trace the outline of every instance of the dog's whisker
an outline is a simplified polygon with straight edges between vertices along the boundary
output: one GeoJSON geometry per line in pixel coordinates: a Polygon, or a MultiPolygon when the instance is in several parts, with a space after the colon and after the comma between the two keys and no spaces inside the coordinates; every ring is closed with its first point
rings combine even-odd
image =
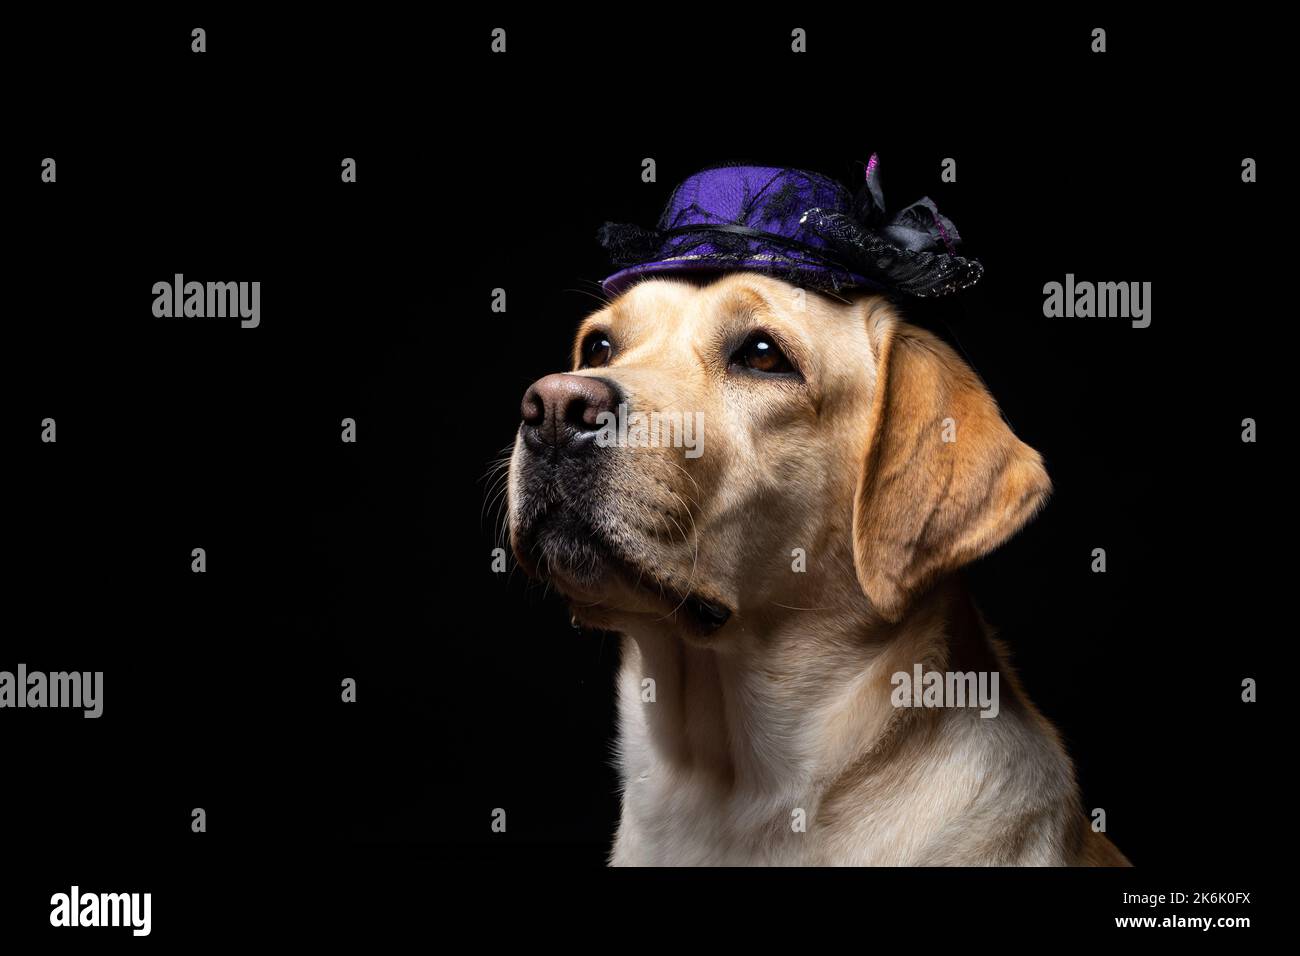
{"type": "Polygon", "coordinates": [[[681,535],[683,544],[689,544],[690,542],[686,532],[685,531],[677,520],[670,515],[666,515],[667,520],[668,519],[681,535]]]}
{"type": "Polygon", "coordinates": [[[492,462],[480,480],[486,482],[488,486],[484,495],[484,501],[480,514],[480,526],[484,521],[488,512],[496,502],[497,496],[504,490],[508,489],[509,467],[512,456],[511,452],[513,445],[507,449],[503,449],[503,455],[492,462]]]}
{"type": "Polygon", "coordinates": [[[691,595],[695,576],[698,565],[699,545],[694,518],[684,500],[674,492],[670,492],[686,510],[687,516],[690,520],[692,528],[691,544],[693,544],[693,555],[692,566],[682,598],[678,604],[668,616],[672,617],[684,605],[691,595]]]}
{"type": "Polygon", "coordinates": [[[498,547],[504,547],[508,536],[509,516],[507,512],[508,494],[508,489],[502,489],[498,494],[493,505],[492,524],[495,531],[493,538],[494,545],[498,547]]]}
{"type": "MultiPolygon", "coordinates": [[[[684,474],[691,482],[695,488],[697,496],[703,496],[696,479],[687,470],[670,459],[666,459],[668,463],[684,474]]],[[[702,507],[701,502],[696,498],[691,498],[691,501],[698,507],[702,507]]]]}
{"type": "Polygon", "coordinates": [[[499,476],[488,489],[480,515],[480,523],[482,523],[487,514],[508,492],[507,480],[509,476],[499,476]]]}
{"type": "Polygon", "coordinates": [[[569,288],[561,291],[572,292],[587,296],[597,300],[603,306],[608,305],[609,301],[608,297],[602,294],[595,293],[582,289],[569,288]]]}

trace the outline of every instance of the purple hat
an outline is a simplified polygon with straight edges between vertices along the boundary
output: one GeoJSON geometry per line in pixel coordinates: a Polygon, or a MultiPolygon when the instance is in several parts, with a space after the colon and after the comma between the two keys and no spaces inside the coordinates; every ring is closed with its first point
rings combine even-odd
{"type": "Polygon", "coordinates": [[[644,275],[744,270],[764,272],[801,286],[833,292],[851,288],[886,290],[926,297],[945,295],[974,285],[984,273],[981,263],[954,255],[960,238],[952,222],[941,215],[929,197],[920,200],[887,219],[879,181],[879,163],[874,153],[866,166],[864,183],[854,196],[845,185],[817,173],[787,168],[730,165],[704,169],[677,186],[655,230],[632,225],[604,223],[597,236],[620,270],[602,281],[605,292],[616,296],[644,275]]]}

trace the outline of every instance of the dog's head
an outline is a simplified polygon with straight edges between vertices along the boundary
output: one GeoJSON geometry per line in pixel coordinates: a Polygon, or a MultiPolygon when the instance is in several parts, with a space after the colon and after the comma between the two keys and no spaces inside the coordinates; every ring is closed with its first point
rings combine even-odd
{"type": "Polygon", "coordinates": [[[575,343],[573,372],[545,376],[526,391],[510,472],[510,530],[516,558],[529,573],[547,578],[570,599],[577,619],[596,627],[624,630],[637,619],[668,620],[689,638],[717,640],[728,621],[757,621],[779,609],[863,601],[884,621],[898,621],[914,598],[949,572],[998,546],[1030,518],[1050,489],[1039,455],[1012,435],[980,379],[940,339],[900,321],[886,301],[871,295],[846,303],[755,274],[735,273],[707,284],[655,279],[641,282],[583,322],[575,343]]]}

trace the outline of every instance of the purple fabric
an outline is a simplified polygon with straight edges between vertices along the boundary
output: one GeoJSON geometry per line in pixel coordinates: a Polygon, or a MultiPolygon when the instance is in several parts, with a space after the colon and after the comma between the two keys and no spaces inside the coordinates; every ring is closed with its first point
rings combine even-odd
{"type": "Polygon", "coordinates": [[[835,264],[835,255],[823,238],[811,232],[800,221],[807,209],[818,207],[848,212],[853,198],[842,184],[816,174],[782,168],[731,166],[705,170],[685,180],[672,195],[658,226],[661,233],[693,226],[738,225],[795,241],[810,248],[790,247],[763,238],[724,233],[711,240],[708,232],[668,237],[653,261],[631,265],[607,277],[601,285],[611,296],[622,291],[643,274],[681,272],[744,270],[815,275],[831,271],[839,285],[879,286],[867,278],[835,264]]]}
{"type": "Polygon", "coordinates": [[[873,153],[864,170],[864,181],[857,192],[819,173],[771,166],[722,166],[706,169],[686,179],[674,191],[655,229],[628,224],[604,223],[597,235],[619,269],[602,282],[606,294],[618,295],[641,276],[742,270],[764,272],[808,288],[835,293],[848,288],[882,289],[914,296],[948,295],[978,283],[984,271],[980,262],[955,255],[960,236],[952,222],[941,215],[932,200],[925,197],[887,218],[877,156],[873,153]]]}

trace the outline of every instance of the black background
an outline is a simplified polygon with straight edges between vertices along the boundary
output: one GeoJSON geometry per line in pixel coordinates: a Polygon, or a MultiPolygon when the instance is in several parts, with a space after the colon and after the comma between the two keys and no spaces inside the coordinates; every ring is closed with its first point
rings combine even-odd
{"type": "MultiPolygon", "coordinates": [[[[654,223],[674,183],[707,163],[742,159],[812,168],[848,179],[875,150],[892,208],[931,195],[987,266],[986,282],[961,299],[907,312],[957,346],[990,387],[1019,436],[1044,454],[1056,493],[1039,520],[968,574],[982,609],[1010,646],[1028,693],[1061,730],[1078,766],[1086,807],[1105,807],[1111,838],[1140,867],[1136,875],[999,876],[1009,900],[1051,898],[1053,906],[999,909],[1010,925],[1037,913],[1095,930],[1122,912],[1118,888],[1257,889],[1279,820],[1274,750],[1279,588],[1281,392],[1284,263],[1275,238],[1280,198],[1270,163],[1279,98],[1266,25],[1139,24],[1128,20],[834,16],[798,14],[666,20],[657,12],[585,18],[227,20],[200,13],[138,23],[89,19],[12,25],[6,65],[14,104],[3,162],[8,260],[4,351],[11,625],[0,640],[0,669],[105,671],[105,716],[27,710],[2,713],[7,927],[47,928],[49,895],[79,881],[88,890],[152,889],[156,938],[186,938],[221,931],[367,928],[371,909],[407,899],[433,920],[471,919],[455,900],[523,907],[544,922],[630,884],[694,898],[718,879],[617,876],[601,869],[618,813],[610,755],[615,638],[572,632],[561,601],[489,566],[496,533],[484,473],[513,439],[521,393],[535,377],[566,367],[572,333],[610,269],[593,237],[601,221],[654,223]],[[262,324],[153,318],[151,285],[178,272],[198,281],[262,281],[262,324]],[[1152,282],[1153,324],[1043,318],[1042,286],[1070,272],[1082,280],[1152,282]],[[809,30],[809,54],[788,53],[791,27],[809,30]],[[491,27],[508,28],[509,53],[488,53],[491,27]],[[1088,53],[1094,25],[1108,27],[1110,52],[1088,53]],[[1260,704],[1239,702],[1245,676],[1264,685],[1260,704]],[[1240,442],[1241,418],[1259,420],[1260,444],[1240,442]],[[1242,157],[1259,160],[1261,183],[1241,183],[1242,157]],[[208,53],[189,52],[191,27],[208,29],[208,53]],[[58,444],[38,441],[43,417],[58,419],[58,444]],[[343,156],[358,160],[358,183],[338,181],[343,156]],[[190,573],[191,548],[207,548],[208,573],[190,573]],[[39,182],[42,157],[58,160],[58,183],[39,182]],[[358,704],[339,702],[342,678],[358,680],[358,704]],[[357,419],[358,443],[339,442],[341,418],[357,419]],[[1090,573],[1092,548],[1107,549],[1108,574],[1090,573]],[[939,181],[942,158],[957,158],[958,182],[939,181]],[[190,809],[202,806],[209,832],[190,833],[190,809]],[[640,181],[642,158],[657,159],[658,183],[640,181]],[[490,832],[494,807],[508,810],[508,833],[490,832]],[[508,313],[489,311],[495,287],[508,290],[508,313]],[[303,908],[332,913],[304,925],[303,908]]],[[[960,874],[861,875],[796,881],[799,894],[894,894],[891,908],[937,888],[970,904],[992,886],[960,874]]]]}

